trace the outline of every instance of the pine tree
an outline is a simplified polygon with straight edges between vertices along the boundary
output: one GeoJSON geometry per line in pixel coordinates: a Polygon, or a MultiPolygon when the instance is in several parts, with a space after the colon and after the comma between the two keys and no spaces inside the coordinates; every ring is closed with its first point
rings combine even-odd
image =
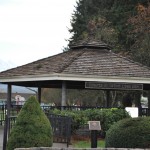
{"type": "Polygon", "coordinates": [[[26,102],[22,108],[18,116],[15,124],[10,134],[7,145],[7,150],[13,150],[16,148],[20,148],[39,147],[51,147],[53,139],[52,138],[52,129],[50,123],[48,119],[42,110],[37,100],[32,95],[26,102]]]}
{"type": "Polygon", "coordinates": [[[96,36],[95,34],[95,39],[100,39],[109,44],[112,44],[115,50],[122,51],[126,51],[124,52],[130,51],[130,49],[134,43],[134,39],[130,36],[128,36],[130,30],[132,30],[131,26],[132,25],[128,24],[128,20],[131,16],[135,16],[137,13],[137,9],[136,9],[139,3],[145,6],[149,5],[148,4],[148,0],[79,0],[79,2],[77,2],[76,10],[73,15],[72,17],[71,26],[72,27],[69,31],[74,35],[69,39],[70,43],[82,39],[86,39],[89,35],[91,31],[90,32],[89,27],[88,25],[92,22],[94,22],[95,26],[95,30],[96,36]],[[101,22],[105,19],[105,23],[101,22]]]}

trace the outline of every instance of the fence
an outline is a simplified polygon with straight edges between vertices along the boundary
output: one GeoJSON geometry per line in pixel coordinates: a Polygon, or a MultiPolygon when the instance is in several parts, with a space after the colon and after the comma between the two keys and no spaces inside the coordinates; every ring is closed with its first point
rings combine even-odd
{"type": "MultiPolygon", "coordinates": [[[[51,110],[57,109],[62,110],[75,110],[80,111],[78,110],[94,109],[101,109],[105,107],[93,106],[41,106],[41,107],[45,113],[51,113],[51,110]]],[[[5,120],[6,112],[7,114],[7,109],[6,105],[0,105],[0,125],[3,125],[5,120]]],[[[22,107],[22,105],[11,105],[10,117],[11,116],[16,116],[22,107]]],[[[150,116],[150,108],[139,108],[139,116],[150,116]]]]}
{"type": "Polygon", "coordinates": [[[71,128],[72,118],[65,116],[56,115],[52,114],[49,114],[48,117],[51,123],[52,128],[53,132],[53,141],[57,143],[67,143],[67,147],[68,147],[70,142],[71,136],[71,128]]]}
{"type": "MultiPolygon", "coordinates": [[[[101,109],[105,107],[95,106],[41,106],[42,110],[47,114],[51,113],[51,111],[55,109],[64,110],[77,110],[75,111],[90,109],[101,109]]],[[[5,116],[7,112],[7,108],[6,105],[0,105],[0,125],[3,125],[5,120],[5,116]]],[[[22,107],[22,105],[18,105],[12,104],[11,107],[10,116],[17,116],[17,115],[22,107]]]]}
{"type": "MultiPolygon", "coordinates": [[[[7,113],[7,105],[0,105],[0,125],[4,125],[5,118],[7,113]]],[[[10,117],[11,116],[16,116],[19,112],[22,107],[22,105],[11,105],[10,117]]]]}
{"type": "Polygon", "coordinates": [[[139,108],[139,116],[150,116],[150,108],[139,108]]]}
{"type": "MultiPolygon", "coordinates": [[[[47,114],[48,119],[50,120],[53,132],[53,142],[60,143],[67,143],[67,147],[68,147],[70,142],[71,136],[71,127],[72,119],[70,117],[57,115],[51,114],[47,114]]],[[[6,120],[4,124],[4,131],[3,146],[3,150],[7,149],[6,148],[7,141],[7,137],[9,136],[11,128],[15,125],[16,120],[17,116],[12,116],[8,118],[6,114],[6,120]]]]}

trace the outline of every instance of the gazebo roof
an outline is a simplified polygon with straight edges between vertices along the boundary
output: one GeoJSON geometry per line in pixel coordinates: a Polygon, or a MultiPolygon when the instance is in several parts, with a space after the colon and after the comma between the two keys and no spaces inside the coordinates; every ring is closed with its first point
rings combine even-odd
{"type": "Polygon", "coordinates": [[[66,81],[89,81],[112,82],[136,83],[150,84],[150,68],[147,67],[112,52],[110,48],[105,44],[101,42],[79,42],[81,43],[72,45],[71,50],[52,56],[18,67],[8,70],[4,71],[0,73],[0,83],[15,83],[15,85],[22,83],[28,82],[54,81],[54,80],[61,81],[65,80],[66,81]]]}

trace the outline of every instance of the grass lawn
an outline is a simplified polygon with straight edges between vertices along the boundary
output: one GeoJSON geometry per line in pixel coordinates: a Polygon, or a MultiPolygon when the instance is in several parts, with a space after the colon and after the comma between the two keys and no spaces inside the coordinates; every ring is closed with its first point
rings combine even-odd
{"type": "MultiPolygon", "coordinates": [[[[74,146],[72,147],[79,148],[90,148],[91,146],[91,142],[89,141],[77,141],[72,144],[74,146]]],[[[105,148],[105,141],[103,140],[98,140],[97,145],[97,147],[101,148],[105,148]]]]}

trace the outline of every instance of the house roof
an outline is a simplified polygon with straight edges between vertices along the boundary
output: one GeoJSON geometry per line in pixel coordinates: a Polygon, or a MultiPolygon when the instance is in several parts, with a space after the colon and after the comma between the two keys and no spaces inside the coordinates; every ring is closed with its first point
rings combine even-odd
{"type": "Polygon", "coordinates": [[[101,42],[82,42],[72,45],[71,50],[52,56],[18,67],[8,70],[4,71],[0,73],[0,82],[2,83],[17,82],[40,81],[65,80],[68,81],[92,81],[119,82],[142,83],[150,84],[150,68],[147,67],[112,52],[110,47],[105,44],[101,42]]]}

